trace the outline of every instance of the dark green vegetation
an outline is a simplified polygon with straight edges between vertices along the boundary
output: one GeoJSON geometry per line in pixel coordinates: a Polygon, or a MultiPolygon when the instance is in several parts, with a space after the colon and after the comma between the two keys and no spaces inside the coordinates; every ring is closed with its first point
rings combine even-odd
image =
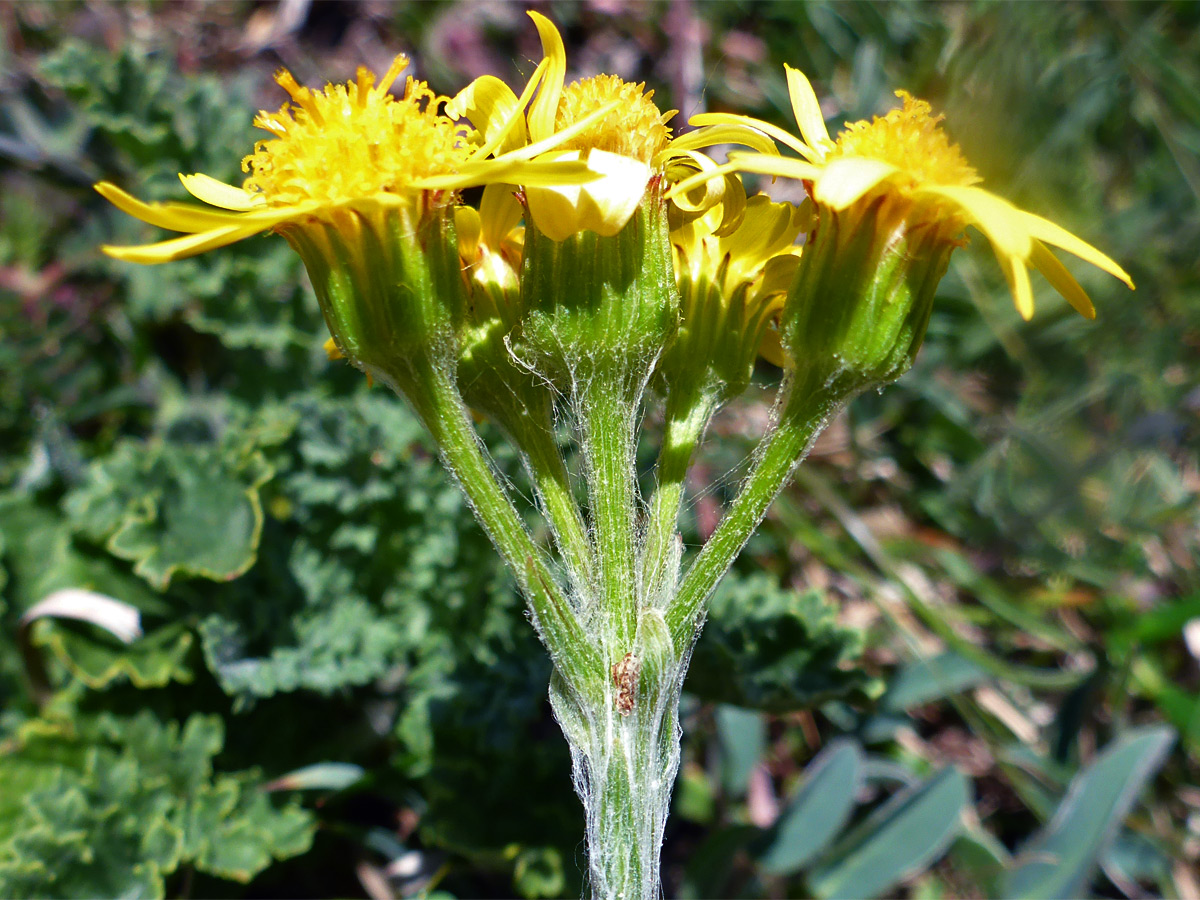
{"type": "MultiPolygon", "coordinates": [[[[268,76],[282,62],[307,83],[348,78],[363,60],[378,69],[404,48],[436,88],[450,92],[478,73],[528,74],[538,46],[519,6],[316,4],[296,30],[279,29],[283,7],[26,3],[0,8],[0,896],[403,896],[428,888],[462,897],[577,894],[582,816],[545,694],[549,669],[510,581],[401,403],[323,354],[324,328],[299,264],[281,240],[265,237],[173,266],[143,268],[104,259],[95,247],[159,236],[107,206],[88,186],[103,177],[152,199],[180,198],[179,170],[236,180],[254,110],[281,103],[268,76]],[[89,624],[38,602],[65,587],[95,590],[139,611],[142,637],[123,644],[118,613],[89,624]]],[[[834,125],[885,109],[896,86],[931,99],[991,189],[1095,242],[1134,274],[1135,295],[1085,265],[1075,268],[1100,310],[1095,324],[1078,318],[1040,281],[1035,321],[1021,323],[981,236],[954,260],[915,371],[835,422],[723,587],[697,651],[685,706],[684,760],[664,856],[667,891],[685,896],[1194,896],[1200,814],[1200,460],[1200,162],[1200,7],[1191,4],[833,5],[700,3],[694,44],[681,6],[552,7],[575,66],[651,81],[663,106],[733,108],[789,123],[782,61],[808,71],[834,125]]],[[[698,472],[690,527],[709,529],[765,416],[766,389],[718,419],[698,472]]]]}

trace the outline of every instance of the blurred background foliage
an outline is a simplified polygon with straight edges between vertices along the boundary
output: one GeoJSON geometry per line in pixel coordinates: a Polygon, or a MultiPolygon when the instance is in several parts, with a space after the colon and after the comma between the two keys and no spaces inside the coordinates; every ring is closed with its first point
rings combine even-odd
{"type": "MultiPolygon", "coordinates": [[[[512,585],[403,404],[323,355],[324,327],[299,264],[281,241],[265,237],[174,265],[146,269],[106,260],[95,248],[155,236],[99,199],[89,184],[106,178],[151,199],[180,198],[179,171],[235,180],[254,139],[252,112],[282,102],[270,74],[284,64],[305,84],[341,80],[409,52],[418,75],[449,94],[476,75],[527,76],[540,54],[522,4],[335,2],[182,4],[26,2],[0,6],[0,896],[560,896],[580,891],[582,815],[570,788],[568,756],[545,699],[549,669],[512,585]],[[121,601],[82,616],[66,589],[86,589],[121,601]]],[[[1135,295],[1081,265],[1100,317],[1086,323],[1041,283],[1034,322],[1020,322],[982,237],[954,259],[915,370],[835,421],[718,594],[685,694],[685,755],[664,851],[667,893],[683,897],[1200,896],[1200,504],[1200,214],[1200,6],[1192,3],[593,3],[534,3],[563,27],[574,75],[606,71],[650,83],[665,108],[739,110],[788,124],[784,60],[810,74],[832,126],[886,110],[899,86],[931,100],[991,189],[1093,241],[1132,271],[1135,295]]],[[[695,476],[684,536],[693,544],[709,532],[766,417],[777,373],[764,366],[758,388],[718,418],[695,476]]],[[[497,444],[497,460],[520,483],[519,465],[497,444]]]]}

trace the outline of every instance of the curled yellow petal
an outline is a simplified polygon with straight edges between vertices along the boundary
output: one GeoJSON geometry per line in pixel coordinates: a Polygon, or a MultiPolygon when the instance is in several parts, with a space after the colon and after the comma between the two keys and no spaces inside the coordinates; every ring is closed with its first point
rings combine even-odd
{"type": "Polygon", "coordinates": [[[702,113],[689,118],[689,124],[697,127],[704,126],[725,125],[758,130],[810,160],[815,159],[816,155],[813,150],[783,129],[766,122],[746,116],[727,113],[702,113]]]}
{"type": "Polygon", "coordinates": [[[778,330],[774,327],[766,327],[763,332],[763,336],[759,348],[759,354],[770,363],[782,369],[795,369],[795,364],[782,346],[778,330]]]}
{"type": "Polygon", "coordinates": [[[265,204],[265,199],[260,195],[250,193],[238,187],[227,184],[202,173],[187,175],[181,173],[179,177],[185,189],[196,198],[211,205],[224,209],[241,212],[251,211],[265,204]]]}
{"type": "Polygon", "coordinates": [[[760,131],[748,127],[730,124],[719,124],[697,129],[673,139],[668,149],[668,153],[674,154],[679,152],[697,150],[723,144],[738,144],[749,147],[761,153],[778,155],[778,151],[774,143],[760,131]]]}
{"type": "Polygon", "coordinates": [[[452,117],[465,116],[483,138],[483,154],[476,150],[476,155],[484,155],[488,152],[502,153],[527,144],[523,115],[523,110],[515,93],[499,78],[488,74],[475,79],[454,97],[445,107],[446,114],[452,117]]]}
{"type": "Polygon", "coordinates": [[[546,70],[536,98],[531,106],[528,119],[531,138],[535,142],[547,139],[554,133],[555,122],[566,73],[566,57],[565,48],[560,34],[555,26],[549,19],[537,12],[529,11],[528,15],[534,22],[541,39],[546,70]]]}
{"type": "Polygon", "coordinates": [[[763,269],[762,281],[759,287],[759,293],[763,295],[785,293],[790,289],[793,282],[800,263],[800,256],[798,252],[794,252],[773,257],[767,261],[763,269]]]}
{"type": "MultiPolygon", "coordinates": [[[[722,201],[725,189],[725,180],[714,176],[702,182],[702,191],[676,193],[672,195],[672,200],[681,210],[691,213],[703,212],[713,207],[722,201]]],[[[694,151],[681,151],[666,169],[666,177],[669,182],[682,182],[696,173],[712,172],[718,165],[705,155],[694,151]]]]}

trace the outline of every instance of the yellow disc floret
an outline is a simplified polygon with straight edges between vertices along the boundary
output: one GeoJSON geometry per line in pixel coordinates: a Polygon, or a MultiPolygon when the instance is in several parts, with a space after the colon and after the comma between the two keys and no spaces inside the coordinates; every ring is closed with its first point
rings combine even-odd
{"type": "Polygon", "coordinates": [[[289,71],[282,70],[275,79],[293,98],[276,113],[260,112],[253,123],[275,137],[257,143],[253,154],[244,158],[241,169],[250,174],[243,185],[246,192],[262,195],[269,207],[292,206],[310,201],[333,204],[410,190],[414,179],[455,173],[471,154],[461,127],[439,111],[447,98],[436,95],[424,82],[408,77],[402,98],[393,97],[388,91],[409,60],[399,54],[377,85],[373,73],[360,67],[355,80],[346,84],[329,84],[320,92],[299,85],[289,71]]]}
{"type": "Polygon", "coordinates": [[[901,90],[895,94],[903,100],[903,106],[871,121],[848,122],[845,130],[841,132],[825,157],[827,161],[841,157],[853,157],[873,159],[890,164],[909,175],[916,184],[930,183],[943,185],[968,186],[978,183],[980,179],[973,168],[967,163],[958,145],[952,142],[941,127],[943,115],[933,115],[930,104],[901,90]]]}
{"type": "Polygon", "coordinates": [[[599,75],[574,82],[563,89],[556,116],[556,128],[560,130],[572,125],[604,105],[616,101],[620,104],[605,117],[559,147],[564,150],[582,150],[596,149],[637,160],[648,165],[670,143],[670,129],[666,123],[676,114],[674,110],[662,113],[652,99],[654,91],[644,91],[645,83],[629,83],[614,75],[599,75]]]}

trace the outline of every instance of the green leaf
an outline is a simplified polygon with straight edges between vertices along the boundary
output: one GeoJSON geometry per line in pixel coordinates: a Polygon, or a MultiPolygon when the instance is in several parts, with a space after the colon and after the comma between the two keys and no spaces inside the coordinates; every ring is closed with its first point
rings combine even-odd
{"type": "Polygon", "coordinates": [[[313,833],[311,817],[294,804],[275,809],[253,773],[214,774],[213,759],[224,746],[223,724],[216,717],[192,716],[181,730],[175,723],[162,724],[147,711],[131,719],[81,717],[71,725],[42,720],[29,723],[0,756],[0,795],[22,798],[12,817],[0,831],[0,894],[7,896],[163,896],[165,877],[187,862],[201,872],[245,882],[276,860],[307,851],[313,833]]]}
{"type": "Polygon", "coordinates": [[[12,494],[0,497],[0,535],[4,536],[4,548],[10,580],[6,590],[15,611],[23,612],[57,590],[71,588],[90,590],[109,596],[136,608],[144,614],[161,615],[169,610],[169,606],[141,580],[130,575],[106,555],[90,551],[73,540],[71,525],[56,511],[42,507],[27,497],[12,494]]]}
{"type": "Polygon", "coordinates": [[[767,725],[765,717],[761,712],[720,704],[715,711],[717,735],[722,749],[722,778],[725,790],[735,795],[744,794],[752,771],[762,757],[766,747],[767,725]]]}
{"type": "Polygon", "coordinates": [[[875,897],[922,871],[943,853],[962,826],[961,813],[970,799],[967,779],[956,769],[948,767],[913,789],[902,791],[855,828],[828,853],[828,859],[809,873],[808,882],[817,897],[855,900],[875,897]]]}
{"type": "Polygon", "coordinates": [[[777,875],[787,875],[799,871],[829,845],[848,821],[856,803],[856,798],[862,783],[862,755],[857,744],[847,739],[837,739],[826,746],[806,767],[804,780],[797,786],[770,832],[759,860],[765,871],[777,875]]]}
{"type": "Polygon", "coordinates": [[[159,444],[148,447],[130,442],[122,445],[110,458],[92,467],[89,483],[68,498],[67,508],[83,534],[96,541],[102,541],[114,556],[135,562],[134,570],[160,591],[165,589],[177,572],[224,582],[244,573],[255,561],[263,520],[258,488],[274,473],[260,452],[243,453],[211,447],[159,444]]]}
{"type": "Polygon", "coordinates": [[[863,634],[837,624],[837,609],[814,592],[801,593],[783,589],[776,580],[763,573],[745,577],[730,572],[715,592],[704,631],[695,650],[685,689],[703,699],[777,713],[808,707],[833,698],[873,693],[875,683],[854,661],[862,651],[863,634]]]}
{"type": "Polygon", "coordinates": [[[525,848],[517,855],[514,868],[513,883],[519,896],[533,900],[537,898],[554,898],[564,896],[566,885],[562,855],[556,848],[525,848]]]}
{"type": "Polygon", "coordinates": [[[979,886],[985,897],[1002,896],[1001,882],[1011,864],[1011,857],[1004,845],[994,836],[977,825],[966,829],[954,839],[947,855],[955,871],[966,874],[971,884],[979,886]]]}
{"type": "Polygon", "coordinates": [[[917,706],[961,693],[989,680],[991,676],[975,663],[953,653],[945,653],[935,657],[915,660],[903,668],[892,680],[880,701],[880,707],[887,712],[900,713],[917,706]]]}
{"type": "Polygon", "coordinates": [[[96,628],[45,620],[33,624],[31,640],[33,645],[49,653],[73,675],[91,689],[99,690],[122,678],[127,678],[137,688],[161,687],[173,681],[188,683],[193,678],[186,660],[195,639],[183,623],[173,623],[127,645],[120,642],[96,628]]]}
{"type": "Polygon", "coordinates": [[[1088,766],[1073,778],[1066,794],[1050,822],[1023,847],[1005,883],[1004,894],[1013,897],[1047,898],[1082,895],[1101,858],[1146,782],[1161,765],[1175,738],[1173,730],[1164,726],[1135,729],[1118,737],[1088,766]]]}

